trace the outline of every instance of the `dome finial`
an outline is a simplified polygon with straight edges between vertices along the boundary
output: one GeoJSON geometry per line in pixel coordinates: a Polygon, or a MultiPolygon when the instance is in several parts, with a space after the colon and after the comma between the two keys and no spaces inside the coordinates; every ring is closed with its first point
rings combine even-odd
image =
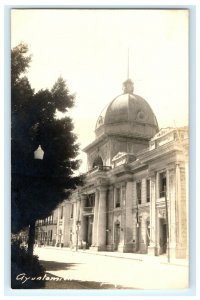
{"type": "Polygon", "coordinates": [[[127,70],[127,79],[129,79],[129,47],[128,49],[128,57],[127,70]]]}
{"type": "Polygon", "coordinates": [[[133,94],[134,89],[134,85],[132,80],[128,78],[123,84],[123,88],[124,94],[128,94],[126,93],[130,94],[133,94]]]}

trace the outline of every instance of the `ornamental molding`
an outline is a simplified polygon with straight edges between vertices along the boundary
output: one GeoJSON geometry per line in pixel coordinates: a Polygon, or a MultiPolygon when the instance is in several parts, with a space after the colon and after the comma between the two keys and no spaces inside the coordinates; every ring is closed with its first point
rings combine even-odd
{"type": "Polygon", "coordinates": [[[108,184],[108,180],[105,178],[97,178],[96,181],[96,185],[99,189],[101,186],[104,186],[108,184]]]}
{"type": "Polygon", "coordinates": [[[166,209],[164,208],[158,208],[157,213],[158,211],[158,217],[160,218],[164,218],[165,220],[166,216],[166,209]]]}

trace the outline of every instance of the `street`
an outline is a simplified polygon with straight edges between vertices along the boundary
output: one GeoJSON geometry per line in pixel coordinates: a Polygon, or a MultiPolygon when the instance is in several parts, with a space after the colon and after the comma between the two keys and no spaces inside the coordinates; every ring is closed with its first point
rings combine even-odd
{"type": "MultiPolygon", "coordinates": [[[[99,288],[108,288],[151,289],[183,289],[188,287],[188,267],[184,265],[178,265],[162,263],[154,257],[144,261],[142,261],[136,258],[130,259],[118,257],[112,257],[81,251],[77,252],[62,248],[63,249],[49,248],[37,248],[34,249],[34,254],[38,255],[40,260],[49,276],[57,276],[66,281],[65,288],[72,288],[69,283],[76,280],[78,283],[75,288],[79,289],[86,288],[90,289],[99,288]]],[[[51,286],[51,282],[48,283],[49,289],[51,286]]],[[[54,286],[57,284],[54,281],[54,286]]]]}

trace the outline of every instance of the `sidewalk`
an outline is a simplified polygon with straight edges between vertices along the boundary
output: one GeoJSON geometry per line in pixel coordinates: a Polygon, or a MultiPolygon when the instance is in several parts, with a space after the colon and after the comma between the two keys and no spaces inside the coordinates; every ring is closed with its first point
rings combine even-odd
{"type": "Polygon", "coordinates": [[[120,258],[129,259],[149,263],[156,263],[172,265],[183,266],[187,267],[189,266],[189,262],[185,259],[181,259],[171,258],[169,263],[168,260],[167,255],[153,256],[147,254],[129,253],[118,252],[100,251],[95,251],[88,249],[84,250],[82,249],[78,249],[78,251],[65,247],[62,248],[58,247],[49,246],[45,246],[45,248],[51,249],[72,252],[84,253],[93,255],[97,255],[113,257],[120,258]]]}

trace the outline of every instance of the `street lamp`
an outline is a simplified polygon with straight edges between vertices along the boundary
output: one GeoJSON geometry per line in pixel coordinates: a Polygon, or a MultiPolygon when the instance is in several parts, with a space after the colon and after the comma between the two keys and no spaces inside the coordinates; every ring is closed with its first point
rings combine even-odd
{"type": "Polygon", "coordinates": [[[44,152],[42,148],[41,149],[41,145],[37,146],[39,147],[34,151],[34,159],[43,160],[44,154],[44,152]]]}
{"type": "MultiPolygon", "coordinates": [[[[32,221],[29,226],[29,232],[28,247],[28,251],[31,255],[33,252],[34,243],[35,237],[35,221],[32,221]]],[[[37,149],[34,152],[34,159],[37,160],[43,160],[44,154],[44,152],[42,148],[41,149],[41,145],[39,145],[37,149]]]]}
{"type": "Polygon", "coordinates": [[[81,222],[79,221],[80,220],[76,221],[76,251],[78,251],[78,246],[79,234],[80,226],[81,222]]]}
{"type": "Polygon", "coordinates": [[[140,251],[139,250],[139,214],[138,199],[137,201],[137,205],[136,210],[137,208],[136,213],[136,243],[137,241],[136,248],[136,252],[140,251]]]}

